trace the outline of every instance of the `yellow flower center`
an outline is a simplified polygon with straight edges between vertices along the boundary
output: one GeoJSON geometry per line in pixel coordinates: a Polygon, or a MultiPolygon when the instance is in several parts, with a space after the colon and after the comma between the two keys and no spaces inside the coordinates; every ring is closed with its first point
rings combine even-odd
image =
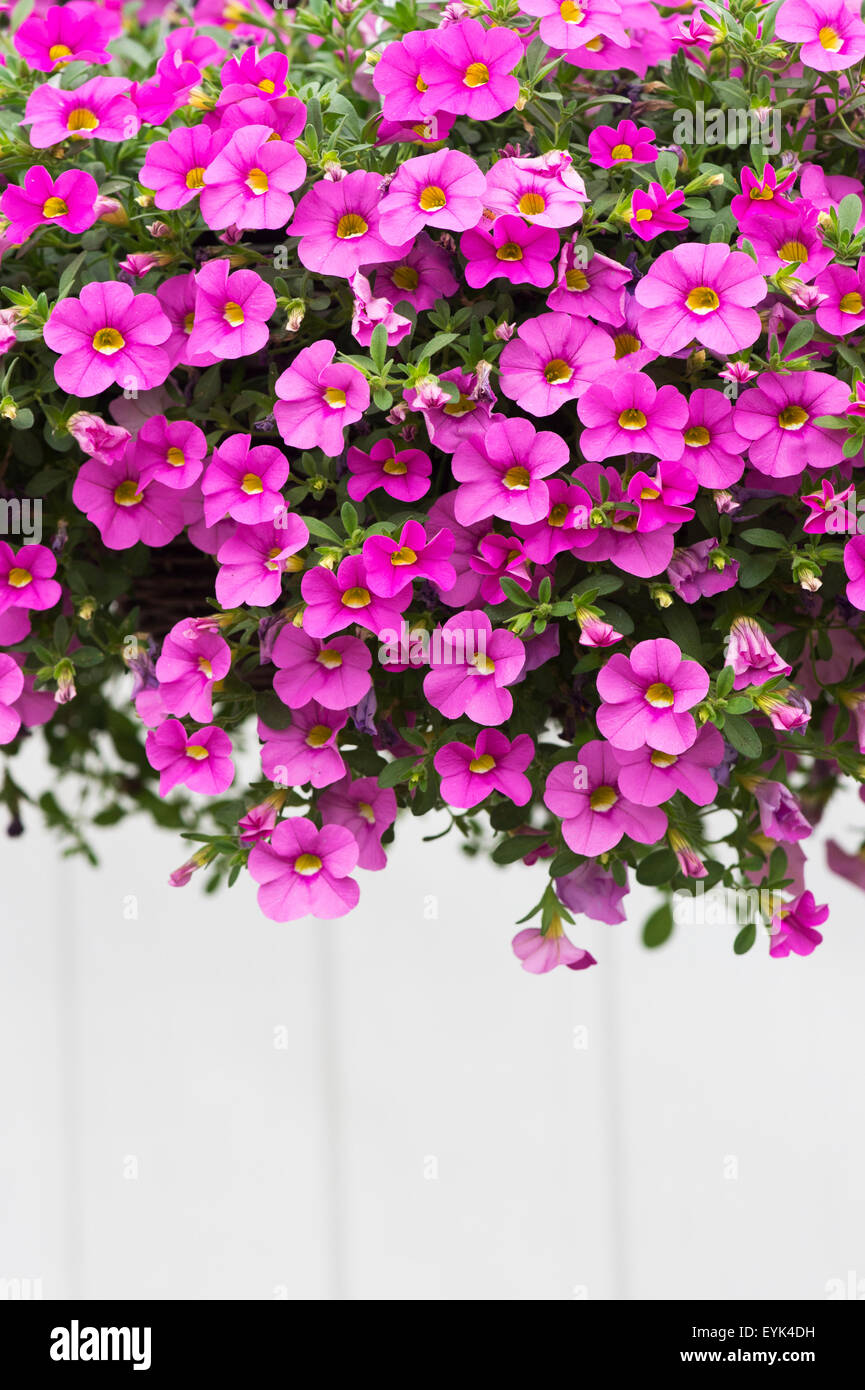
{"type": "Polygon", "coordinates": [[[568,513],[568,508],[565,504],[561,503],[555,505],[551,511],[548,520],[548,524],[553,527],[560,528],[564,526],[568,513]]]}
{"type": "Polygon", "coordinates": [[[645,692],[645,700],[654,708],[670,708],[674,702],[674,694],[670,687],[662,682],[657,682],[650,685],[645,692]]]}
{"type": "Polygon", "coordinates": [[[246,184],[254,194],[259,195],[266,193],[268,190],[268,177],[265,171],[257,167],[255,167],[249,170],[246,180],[246,184]]]}
{"type": "Polygon", "coordinates": [[[618,161],[625,160],[629,160],[633,158],[633,151],[632,147],[626,144],[620,144],[613,147],[611,151],[611,158],[618,161]]]}
{"type": "Polygon", "coordinates": [[[619,360],[624,357],[638,352],[642,346],[640,340],[634,335],[628,332],[624,332],[614,336],[614,356],[615,360],[619,360]]]}
{"type": "Polygon", "coordinates": [[[587,42],[585,46],[589,51],[597,53],[602,51],[604,44],[604,40],[601,35],[597,35],[587,42]]]}
{"type": "Polygon", "coordinates": [[[191,758],[197,761],[201,761],[209,757],[209,751],[205,746],[201,745],[189,744],[186,748],[186,755],[191,758]]]}
{"type": "Polygon", "coordinates": [[[476,88],[488,84],[490,77],[488,68],[483,62],[474,62],[468,66],[465,72],[463,81],[466,86],[470,88],[476,88]]]}
{"type": "Polygon", "coordinates": [[[526,468],[522,466],[515,466],[507,470],[503,478],[504,485],[508,490],[517,491],[524,491],[529,488],[531,480],[530,474],[526,468]]]}
{"type": "Polygon", "coordinates": [[[787,263],[806,263],[808,260],[808,250],[806,246],[802,241],[792,240],[782,244],[778,251],[778,255],[779,259],[787,263]]]}
{"type": "Polygon", "coordinates": [[[394,457],[386,461],[383,466],[383,471],[390,476],[402,476],[406,474],[408,470],[407,465],[404,461],[394,457]]]}
{"type": "Polygon", "coordinates": [[[137,491],[137,484],[132,480],[126,480],[117,486],[114,492],[114,499],[117,505],[127,507],[138,505],[143,499],[143,495],[137,491]]]}
{"type": "Polygon", "coordinates": [[[710,435],[708,430],[703,426],[698,425],[690,427],[684,431],[684,441],[687,446],[694,448],[707,446],[710,442],[710,435]]]}
{"type": "Polygon", "coordinates": [[[445,192],[440,187],[433,185],[428,185],[421,191],[419,199],[419,207],[425,211],[436,211],[445,207],[447,200],[445,192]]]}
{"type": "Polygon", "coordinates": [[[346,407],[346,396],[344,391],[338,388],[330,387],[324,391],[324,400],[332,409],[341,409],[346,407]]]}
{"type": "Polygon", "coordinates": [[[686,300],[687,307],[693,312],[699,315],[705,315],[719,308],[720,301],[718,295],[712,288],[705,286],[699,286],[692,289],[689,293],[686,300]]]}
{"type": "Polygon", "coordinates": [[[428,87],[421,75],[418,73],[415,84],[417,91],[422,93],[427,91],[428,87]]]}
{"type": "Polygon", "coordinates": [[[551,385],[565,384],[570,381],[573,375],[573,370],[569,364],[561,359],[553,359],[545,366],[543,374],[547,383],[551,385]]]}
{"type": "Polygon", "coordinates": [[[862,295],[858,292],[853,291],[846,294],[839,300],[839,307],[841,312],[849,314],[858,314],[862,313],[863,303],[862,295]]]}
{"type": "Polygon", "coordinates": [[[97,331],[92,340],[92,345],[95,350],[105,355],[112,355],[122,349],[125,345],[125,341],[121,334],[114,328],[104,328],[97,331]]]}
{"type": "Polygon", "coordinates": [[[392,278],[395,285],[402,290],[414,291],[417,287],[419,282],[419,278],[418,271],[413,267],[409,265],[400,265],[393,273],[392,278]]]}
{"type": "Polygon", "coordinates": [[[750,190],[749,196],[751,200],[758,200],[765,201],[772,200],[774,196],[774,192],[772,188],[768,187],[755,187],[750,190]]]}
{"type": "Polygon", "coordinates": [[[241,485],[241,490],[248,495],[256,495],[260,494],[264,491],[264,487],[261,477],[251,472],[244,474],[241,485]]]}
{"type": "Polygon", "coordinates": [[[343,663],[342,655],[334,649],[325,648],[320,652],[316,658],[317,662],[329,670],[339,668],[343,663]]]}
{"type": "Polygon", "coordinates": [[[278,547],[273,547],[269,550],[267,559],[265,562],[265,566],[269,571],[274,572],[279,569],[279,555],[282,553],[278,547]]]}
{"type": "Polygon", "coordinates": [[[667,768],[675,764],[678,760],[678,755],[666,753],[655,750],[650,754],[650,762],[653,766],[661,768],[667,768]]]}
{"type": "Polygon", "coordinates": [[[208,680],[213,679],[213,671],[211,662],[205,657],[198,657],[198,665],[199,669],[205,676],[208,680]]]}
{"type": "Polygon", "coordinates": [[[193,331],[194,323],[194,311],[189,311],[184,317],[183,324],[185,333],[188,335],[193,331]]]}
{"type": "Polygon", "coordinates": [[[309,732],[306,739],[307,745],[314,748],[318,748],[322,747],[330,741],[334,731],[327,725],[319,724],[312,727],[309,732]]]}
{"type": "Polygon", "coordinates": [[[417,562],[417,554],[409,546],[403,546],[391,554],[391,565],[402,567],[412,565],[417,562]]]}
{"type": "Polygon", "coordinates": [[[494,769],[496,765],[495,760],[490,754],[485,754],[470,760],[469,767],[470,772],[478,774],[484,774],[489,772],[494,769]]]}
{"type": "Polygon", "coordinates": [[[566,272],[565,281],[567,288],[572,291],[579,292],[585,292],[589,287],[588,277],[582,269],[575,268],[566,272]]]}
{"type": "Polygon", "coordinates": [[[69,209],[65,201],[57,197],[50,197],[44,202],[42,210],[42,215],[46,218],[51,219],[68,214],[69,209]]]}
{"type": "Polygon", "coordinates": [[[653,213],[651,209],[647,208],[641,208],[636,211],[634,215],[636,221],[643,222],[651,220],[653,213]]]}
{"type": "Polygon", "coordinates": [[[477,408],[477,402],[473,401],[463,393],[461,392],[457,400],[448,402],[444,407],[444,413],[450,416],[459,417],[472,412],[477,408]]]}
{"type": "Polygon", "coordinates": [[[608,785],[604,785],[596,788],[592,791],[589,800],[591,810],[600,813],[605,813],[612,809],[618,800],[618,794],[614,788],[608,785]]]}
{"type": "Polygon", "coordinates": [[[52,45],[49,49],[48,57],[55,62],[66,58],[71,57],[71,49],[63,43],[52,45]]]}
{"type": "Polygon", "coordinates": [[[544,198],[541,194],[534,192],[529,192],[521,196],[518,203],[518,211],[525,216],[537,216],[541,214],[545,211],[546,203],[544,198]]]}
{"type": "Polygon", "coordinates": [[[474,667],[477,674],[484,676],[492,675],[495,670],[495,662],[483,653],[477,653],[469,660],[469,664],[474,667]]]}
{"type": "Polygon", "coordinates": [[[584,13],[580,6],[572,0],[563,0],[559,7],[561,17],[565,23],[580,24],[584,18],[584,13]]]}
{"type": "Polygon", "coordinates": [[[274,81],[264,78],[258,84],[258,88],[263,91],[269,94],[274,94],[276,89],[274,81]]]}
{"type": "Polygon", "coordinates": [[[367,222],[358,213],[348,213],[339,218],[335,234],[341,239],[352,239],[363,235],[369,230],[367,222]]]}
{"type": "Polygon", "coordinates": [[[496,250],[496,258],[502,261],[509,262],[520,262],[523,258],[523,249],[518,243],[512,242],[506,242],[496,250]]]}
{"type": "Polygon", "coordinates": [[[359,802],[357,808],[358,812],[364,820],[371,824],[375,824],[375,811],[371,804],[364,802],[359,802]]]}
{"type": "Polygon", "coordinates": [[[184,465],[186,460],[183,451],[179,448],[173,446],[168,449],[166,456],[166,462],[173,467],[180,467],[184,465]]]}
{"type": "Polygon", "coordinates": [[[361,587],[353,587],[344,591],[341,596],[341,601],[344,606],[353,609],[360,609],[369,605],[371,601],[371,597],[368,589],[361,587]]]}
{"type": "Polygon", "coordinates": [[[231,326],[241,326],[245,320],[244,312],[240,305],[232,301],[225,303],[223,312],[223,316],[226,322],[231,326]]]}
{"type": "Polygon", "coordinates": [[[818,36],[820,44],[825,50],[832,52],[837,52],[842,46],[842,39],[834,29],[829,26],[824,26],[819,31],[818,36]]]}
{"type": "Polygon", "coordinates": [[[794,431],[801,429],[810,417],[802,406],[790,405],[781,410],[778,416],[778,424],[782,429],[794,431]]]}
{"type": "Polygon", "coordinates": [[[20,567],[14,567],[9,571],[8,578],[8,582],[13,588],[20,589],[25,587],[31,583],[33,578],[32,574],[27,569],[20,567]]]}
{"type": "Polygon", "coordinates": [[[310,876],[320,871],[322,867],[322,861],[317,855],[305,853],[297,857],[293,864],[294,871],[304,876],[310,876]]]}
{"type": "Polygon", "coordinates": [[[195,189],[200,190],[204,185],[204,180],[203,178],[205,170],[203,166],[197,166],[188,170],[185,177],[185,181],[187,188],[191,190],[195,189]]]}
{"type": "Polygon", "coordinates": [[[67,119],[67,130],[73,134],[83,131],[90,131],[96,128],[100,122],[98,116],[88,108],[76,108],[69,112],[67,119]]]}
{"type": "Polygon", "coordinates": [[[645,428],[647,424],[647,418],[643,412],[637,408],[627,408],[621,412],[618,418],[618,424],[622,429],[630,431],[637,431],[645,428]]]}

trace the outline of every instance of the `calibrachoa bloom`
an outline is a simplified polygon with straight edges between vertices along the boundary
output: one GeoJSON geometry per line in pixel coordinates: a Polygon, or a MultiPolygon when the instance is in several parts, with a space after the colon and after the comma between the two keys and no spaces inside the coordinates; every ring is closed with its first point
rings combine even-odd
{"type": "Polygon", "coordinates": [[[417,449],[396,450],[392,439],[383,439],[374,444],[368,454],[355,447],[348,449],[347,462],[351,474],[347,484],[348,495],[355,501],[361,501],[372,491],[381,488],[391,497],[402,502],[416,502],[429,491],[432,467],[429,455],[417,449]]]}
{"type": "Polygon", "coordinates": [[[512,73],[523,57],[523,45],[516,34],[501,26],[486,28],[475,19],[465,19],[430,35],[428,54],[422,64],[426,94],[424,105],[427,111],[443,110],[480,121],[492,119],[515,106],[519,92],[519,83],[512,73]]]}
{"type": "Polygon", "coordinates": [[[710,675],[699,663],[683,656],[680,647],[669,639],[661,638],[639,642],[628,657],[615,653],[597,675],[598,692],[603,702],[597,714],[597,723],[602,734],[617,748],[629,751],[645,746],[666,754],[681,754],[693,745],[697,736],[696,724],[690,711],[707,695],[710,675]]]}
{"type": "Polygon", "coordinates": [[[288,462],[281,450],[269,445],[253,446],[252,437],[236,434],[229,437],[215,450],[202,480],[202,492],[204,499],[204,518],[208,527],[227,515],[247,526],[273,522],[284,506],[281,490],[289,474],[288,462]]]}
{"type": "Polygon", "coordinates": [[[196,294],[193,325],[188,344],[190,353],[197,355],[208,353],[220,358],[230,359],[247,356],[264,347],[270,337],[267,322],[276,309],[276,297],[271,286],[252,270],[238,270],[231,274],[229,259],[219,258],[207,263],[196,275],[196,294]]]}
{"type": "Polygon", "coordinates": [[[862,327],[865,322],[865,258],[858,260],[856,267],[844,266],[831,266],[817,275],[815,281],[815,288],[823,298],[816,308],[815,317],[820,328],[831,335],[840,336],[862,327]]]}
{"type": "Polygon", "coordinates": [[[53,608],[61,598],[61,587],[54,577],[57,569],[57,560],[48,548],[39,544],[22,546],[17,552],[5,541],[0,541],[0,616],[10,609],[31,609],[40,611],[53,608]]]}
{"type": "Polygon", "coordinates": [[[311,637],[304,629],[289,623],[281,628],[272,648],[272,660],[279,669],[273,681],[275,691],[284,704],[293,709],[299,708],[311,699],[328,709],[345,710],[359,703],[370,691],[372,683],[370,672],[372,657],[369,647],[358,638],[346,635],[331,636],[326,639],[311,637]]]}
{"type": "Polygon", "coordinates": [[[345,766],[337,746],[337,734],[346,725],[347,713],[327,709],[313,700],[292,712],[292,721],[288,728],[276,730],[259,721],[259,734],[264,741],[261,752],[263,772],[279,786],[288,787],[309,784],[316,788],[324,787],[340,779],[345,773],[345,766]]]}
{"type": "Polygon", "coordinates": [[[10,184],[0,197],[0,211],[10,224],[6,234],[10,242],[23,242],[39,226],[46,224],[56,225],[73,234],[79,234],[90,228],[97,219],[98,184],[87,171],[69,170],[61,173],[55,180],[44,166],[36,165],[26,171],[22,188],[10,184]]]}
{"type": "Polygon", "coordinates": [[[393,243],[380,231],[380,210],[382,202],[382,181],[374,174],[356,170],[337,182],[320,179],[299,202],[288,230],[291,235],[299,236],[298,257],[308,269],[324,274],[348,278],[362,266],[397,260],[409,252],[412,242],[401,236],[393,243]]]}
{"type": "Polygon", "coordinates": [[[603,460],[613,455],[642,452],[673,460],[680,458],[684,447],[682,432],[687,420],[688,402],[675,387],[669,385],[658,388],[645,373],[627,373],[608,385],[598,382],[590,387],[578,406],[580,419],[586,427],[581,437],[581,450],[589,460],[603,460]]]}
{"type": "Polygon", "coordinates": [[[561,818],[564,840],[575,853],[596,856],[614,848],[626,834],[641,844],[651,844],[663,837],[667,824],[666,814],[657,808],[640,805],[627,798],[619,787],[620,767],[613,748],[602,740],[591,740],[579,749],[579,761],[568,760],[558,763],[547,778],[543,799],[548,808],[561,818]]]}
{"type": "Polygon", "coordinates": [[[357,883],[350,875],[358,861],[358,844],[350,830],[341,825],[327,824],[319,831],[311,820],[301,817],[292,817],[277,824],[269,844],[256,844],[250,852],[249,869],[254,880],[259,883],[258,902],[265,915],[277,922],[291,921],[308,916],[331,918],[343,916],[357,904],[360,892],[357,883]]]}
{"type": "Polygon", "coordinates": [[[119,32],[119,26],[107,11],[91,3],[75,3],[49,6],[42,13],[32,12],[18,28],[13,37],[14,46],[29,68],[49,73],[74,61],[92,64],[107,64],[111,57],[105,46],[119,32]]]}
{"type": "Polygon", "coordinates": [[[185,206],[201,193],[204,186],[204,174],[211,162],[227,142],[227,136],[218,131],[213,131],[202,125],[177,129],[171,132],[166,140],[156,142],[150,146],[140,176],[141,183],[154,192],[155,207],[173,210],[185,206]]]}
{"type": "Polygon", "coordinates": [[[751,258],[720,243],[702,244],[690,243],[663,253],[636,287],[634,296],[645,311],[640,320],[643,339],[650,347],[667,354],[676,352],[694,340],[716,352],[729,353],[750,346],[761,332],[760,318],[753,307],[766,296],[766,282],[756,271],[751,258]]]}
{"type": "Polygon", "coordinates": [[[94,396],[114,383],[128,390],[141,391],[161,384],[168,374],[171,363],[161,346],[170,335],[170,325],[153,294],[135,295],[129,285],[110,281],[89,283],[83,286],[80,297],[60,300],[55,306],[43,330],[44,342],[60,356],[54,365],[55,380],[62,389],[78,396],[94,396]]]}
{"type": "Polygon", "coordinates": [[[360,625],[376,634],[399,627],[401,614],[411,600],[411,585],[407,582],[395,592],[385,596],[375,593],[369,584],[365,560],[360,555],[350,555],[341,561],[336,572],[320,565],[304,574],[300,590],[307,605],[303,615],[304,630],[312,637],[325,638],[351,625],[360,625]]]}
{"type": "Polygon", "coordinates": [[[534,974],[546,974],[560,964],[576,971],[588,968],[597,963],[594,957],[587,951],[574,945],[564,933],[560,918],[556,917],[547,932],[543,934],[539,928],[526,928],[513,938],[512,949],[522,964],[523,969],[534,974]]]}
{"type": "Polygon", "coordinates": [[[380,232],[390,245],[400,246],[415,236],[426,226],[461,231],[477,225],[483,210],[484,176],[472,158],[457,151],[445,149],[432,154],[411,158],[401,165],[389,187],[380,210],[380,232]]]}
{"type": "Polygon", "coordinates": [[[658,151],[654,144],[655,134],[650,128],[637,126],[633,121],[627,119],[620,122],[616,127],[602,126],[596,127],[589,136],[588,145],[590,158],[594,164],[605,169],[624,163],[646,163],[657,159],[658,151]]]}
{"type": "Polygon", "coordinates": [[[722,763],[724,752],[723,740],[717,729],[707,725],[700,730],[694,743],[681,753],[662,752],[647,745],[631,750],[615,748],[615,757],[620,766],[618,784],[623,794],[638,805],[657,806],[669,800],[676,792],[680,792],[696,805],[709,806],[715,798],[717,785],[713,770],[722,763]]]}
{"type": "Polygon", "coordinates": [[[424,578],[445,591],[453,587],[456,580],[456,573],[448,558],[455,547],[451,532],[443,529],[428,538],[422,524],[412,520],[405,523],[398,538],[371,536],[364,542],[362,556],[367,579],[372,593],[387,598],[392,598],[415,579],[424,578]]]}
{"type": "Polygon", "coordinates": [[[802,62],[822,73],[848,69],[865,55],[865,26],[846,0],[784,0],[775,18],[775,33],[779,39],[802,45],[800,56],[802,62]]]}
{"type": "Polygon", "coordinates": [[[332,457],[342,452],[344,428],[361,418],[370,401],[369,386],[360,372],[351,364],[334,363],[336,348],[332,341],[324,339],[302,350],[276,381],[275,390],[278,397],[274,412],[279,430],[287,445],[297,448],[319,447],[332,457]]]}
{"type": "Polygon", "coordinates": [[[742,689],[749,685],[761,685],[777,676],[791,674],[792,667],[780,657],[758,622],[754,618],[743,616],[735,619],[729,632],[726,656],[726,662],[734,671],[734,689],[742,689]]]}
{"type": "Polygon", "coordinates": [[[783,375],[773,372],[764,372],[753,387],[743,393],[737,403],[735,415],[735,430],[749,442],[749,458],[756,469],[773,478],[797,477],[806,467],[829,468],[842,459],[845,436],[843,432],[827,428],[816,422],[823,417],[843,414],[847,403],[847,391],[844,383],[825,373],[807,370],[783,375]]]}
{"type": "Polygon", "coordinates": [[[318,805],[324,825],[337,824],[352,832],[358,846],[358,867],[368,870],[380,870],[386,866],[386,855],[381,843],[381,836],[397,818],[397,802],[393,790],[379,787],[376,778],[360,778],[353,780],[348,774],[344,779],[329,786],[319,798],[318,805]]]}
{"type": "Polygon", "coordinates": [[[559,238],[554,230],[542,227],[530,227],[519,217],[503,214],[488,227],[483,223],[463,234],[460,244],[461,253],[467,259],[466,280],[471,287],[478,288],[497,278],[505,278],[513,284],[529,283],[542,287],[550,284],[553,279],[552,261],[559,249],[559,238]]]}
{"type": "Polygon", "coordinates": [[[589,45],[597,36],[604,35],[627,47],[628,39],[620,0],[556,0],[521,0],[520,7],[522,12],[540,18],[540,35],[547,45],[567,51],[589,45]]]}
{"type": "Polygon", "coordinates": [[[205,436],[195,424],[185,420],[170,421],[163,415],[155,415],[143,423],[131,447],[131,454],[138,468],[140,480],[145,484],[155,480],[168,487],[182,490],[191,486],[201,475],[207,448],[205,436]]]}
{"type": "Polygon", "coordinates": [[[581,396],[592,383],[609,371],[613,358],[613,344],[608,335],[595,325],[566,314],[552,313],[526,320],[518,329],[517,336],[507,344],[501,356],[501,389],[523,409],[536,416],[546,416],[558,410],[560,406],[581,396]]]}
{"type": "Polygon", "coordinates": [[[223,730],[213,725],[201,728],[189,734],[178,719],[168,719],[146,735],[146,753],[150,764],[160,772],[159,788],[161,796],[166,796],[176,785],[184,785],[193,791],[211,795],[219,794],[228,789],[234,779],[235,771],[231,756],[233,742],[223,730]]]}
{"type": "Polygon", "coordinates": [[[227,608],[244,603],[259,606],[268,606],[278,601],[282,587],[283,575],[303,566],[291,562],[309,539],[309,530],[300,518],[290,513],[279,522],[271,521],[250,525],[239,525],[220,546],[216,556],[220,567],[215,583],[216,595],[223,607],[227,608]]]}
{"type": "Polygon", "coordinates": [[[666,232],[683,231],[688,225],[688,219],[675,211],[685,200],[684,191],[678,191],[668,194],[660,184],[651,182],[647,191],[636,189],[632,196],[630,225],[633,232],[643,240],[649,241],[666,232]]]}
{"type": "Polygon", "coordinates": [[[131,83],[124,78],[99,76],[90,80],[73,89],[62,89],[45,83],[36,87],[28,99],[25,116],[21,123],[30,125],[30,144],[37,149],[46,149],[63,141],[84,142],[94,139],[110,142],[121,142],[136,136],[141,124],[137,109],[131,98],[131,83]]]}
{"type": "Polygon", "coordinates": [[[460,524],[469,525],[492,515],[513,523],[531,524],[547,517],[549,490],[543,479],[568,465],[569,455],[567,443],[552,431],[536,431],[528,420],[512,419],[490,426],[488,431],[460,444],[453,455],[452,474],[460,482],[455,501],[455,517],[460,524]]]}
{"type": "Polygon", "coordinates": [[[306,164],[291,143],[273,137],[273,130],[267,126],[251,125],[237,131],[205,168],[200,199],[201,215],[208,226],[219,229],[233,225],[239,228],[282,228],[295,209],[291,193],[304,182],[306,164]]]}
{"type": "Polygon", "coordinates": [[[165,637],[155,670],[165,708],[175,715],[189,715],[200,723],[213,718],[212,699],[214,684],[227,675],[231,662],[231,649],[222,636],[202,622],[187,618],[175,624],[165,637]]]}
{"type": "Polygon", "coordinates": [[[4,745],[10,743],[17,735],[21,726],[21,716],[14,707],[22,692],[24,685],[24,677],[20,668],[14,658],[4,653],[0,653],[0,744],[4,745]]]}
{"type": "Polygon", "coordinates": [[[441,642],[431,651],[429,672],[424,679],[424,694],[447,720],[466,715],[480,724],[499,725],[511,716],[514,699],[507,687],[517,679],[525,662],[523,644],[511,633],[503,629],[493,630],[490,620],[482,610],[469,610],[448,619],[441,630],[441,642]]]}
{"type": "Polygon", "coordinates": [[[688,416],[683,433],[684,449],[680,462],[696,479],[700,486],[715,489],[723,489],[738,481],[744,471],[747,440],[737,429],[732,405],[722,392],[701,388],[693,391],[688,398],[688,416]]]}
{"type": "Polygon", "coordinates": [[[434,765],[442,780],[442,796],[449,804],[458,808],[469,808],[478,804],[495,790],[517,805],[525,805],[531,797],[531,785],[524,773],[534,755],[534,746],[530,736],[521,733],[512,741],[498,729],[482,729],[473,747],[461,742],[446,743],[434,756],[434,765]]]}
{"type": "Polygon", "coordinates": [[[487,175],[484,204],[496,214],[518,214],[530,224],[554,228],[571,226],[580,221],[587,196],[583,179],[571,166],[571,157],[566,151],[553,151],[548,154],[534,158],[503,157],[492,165],[487,175]]]}
{"type": "Polygon", "coordinates": [[[624,323],[625,286],[632,277],[631,271],[597,252],[588,260],[583,249],[569,242],[562,251],[558,266],[556,285],[547,300],[550,310],[572,314],[581,318],[588,317],[617,327],[624,323]]]}
{"type": "MultiPolygon", "coordinates": [[[[374,294],[386,297],[394,306],[404,300],[419,313],[432,307],[438,299],[450,297],[458,290],[458,282],[452,272],[452,259],[445,250],[425,233],[421,233],[412,240],[411,248],[388,263],[377,265],[374,286],[374,294]]],[[[338,187],[345,187],[344,179],[338,187]]]]}

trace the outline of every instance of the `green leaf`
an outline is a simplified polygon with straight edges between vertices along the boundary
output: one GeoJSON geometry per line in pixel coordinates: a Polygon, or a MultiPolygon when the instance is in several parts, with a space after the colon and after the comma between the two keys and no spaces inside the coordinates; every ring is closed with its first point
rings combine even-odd
{"type": "Polygon", "coordinates": [[[351,536],[358,528],[358,514],[353,504],[347,501],[341,505],[340,514],[341,523],[345,532],[346,536],[351,536]]]}
{"type": "Polygon", "coordinates": [[[493,862],[503,865],[513,863],[523,858],[538,846],[538,836],[514,836],[507,839],[497,846],[491,856],[493,862]]]}
{"type": "Polygon", "coordinates": [[[777,554],[753,554],[745,557],[740,564],[739,573],[739,586],[745,589],[755,588],[766,580],[774,571],[778,558],[777,554]]]}
{"type": "Polygon", "coordinates": [[[521,608],[526,609],[533,609],[535,606],[534,600],[528,598],[525,592],[514,580],[507,576],[503,576],[500,580],[500,584],[503,591],[511,601],[521,608]]]}
{"type": "Polygon", "coordinates": [[[677,872],[678,864],[675,854],[669,848],[663,848],[653,852],[641,861],[637,868],[636,877],[638,882],[647,886],[656,886],[669,883],[677,872]]]}
{"type": "Polygon", "coordinates": [[[719,698],[724,698],[732,691],[735,678],[735,674],[731,666],[725,665],[718,674],[716,681],[716,690],[719,698]]]}
{"type": "Polygon", "coordinates": [[[675,603],[670,607],[662,610],[662,618],[670,636],[679,646],[683,653],[698,660],[701,658],[702,648],[698,627],[693,614],[684,604],[675,603]]]}
{"type": "Polygon", "coordinates": [[[342,543],[340,538],[330,526],[316,518],[304,516],[299,518],[305,523],[311,534],[341,547],[342,543]]]}
{"type": "Polygon", "coordinates": [[[669,903],[664,903],[650,915],[643,926],[642,935],[643,944],[650,948],[655,948],[665,943],[673,933],[673,915],[669,903]]]}
{"type": "Polygon", "coordinates": [[[814,325],[806,319],[801,319],[791,328],[784,341],[784,356],[789,356],[797,352],[812,340],[814,333],[814,325]]]}
{"type": "Polygon", "coordinates": [[[776,532],[761,528],[749,528],[740,533],[742,539],[753,545],[780,550],[785,548],[787,544],[786,540],[776,532]]]}
{"type": "Polygon", "coordinates": [[[857,195],[851,193],[842,198],[837,209],[837,214],[839,225],[842,231],[847,231],[851,236],[855,233],[856,227],[862,215],[862,204],[857,195]]]}
{"type": "Polygon", "coordinates": [[[753,922],[743,927],[737,935],[734,942],[733,951],[738,955],[742,955],[748,952],[754,944],[756,939],[756,926],[753,922]]]}
{"type": "Polygon", "coordinates": [[[399,758],[394,760],[381,770],[378,776],[378,784],[384,788],[393,788],[407,780],[413,770],[419,766],[421,761],[418,755],[399,758]]]}
{"type": "Polygon", "coordinates": [[[370,355],[377,372],[381,374],[384,368],[387,356],[388,344],[388,337],[387,330],[383,324],[378,324],[373,331],[369,349],[370,355]]]}
{"type": "Polygon", "coordinates": [[[759,735],[750,723],[740,715],[727,712],[724,727],[724,736],[733,747],[745,757],[751,759],[762,757],[762,743],[759,735]]]}

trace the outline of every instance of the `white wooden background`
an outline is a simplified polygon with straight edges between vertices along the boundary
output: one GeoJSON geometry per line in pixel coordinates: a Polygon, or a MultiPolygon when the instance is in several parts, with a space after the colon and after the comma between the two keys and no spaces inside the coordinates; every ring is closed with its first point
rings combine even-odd
{"type": "MultiPolygon", "coordinates": [[[[406,819],[386,873],[362,875],[362,907],[342,923],[272,924],[259,915],[249,881],[214,899],[165,883],[185,854],[170,834],[130,825],[101,835],[102,870],[61,860],[33,817],[24,838],[0,841],[3,907],[0,931],[0,1280],[39,1280],[43,1297],[422,1299],[824,1298],[831,1280],[865,1279],[864,1090],[865,897],[826,873],[817,847],[811,883],[820,901],[830,887],[835,908],[822,948],[808,960],[769,961],[762,942],[742,960],[733,957],[725,927],[680,928],[673,943],[652,954],[638,944],[649,896],[634,892],[632,920],[615,928],[590,923],[575,934],[601,961],[590,972],[533,978],[521,971],[509,948],[513,919],[528,907],[545,871],[498,870],[460,856],[452,839],[421,846],[419,827],[406,819]],[[428,896],[438,899],[438,920],[424,919],[428,896]]],[[[851,847],[865,810],[852,794],[833,811],[829,824],[851,847]]]]}

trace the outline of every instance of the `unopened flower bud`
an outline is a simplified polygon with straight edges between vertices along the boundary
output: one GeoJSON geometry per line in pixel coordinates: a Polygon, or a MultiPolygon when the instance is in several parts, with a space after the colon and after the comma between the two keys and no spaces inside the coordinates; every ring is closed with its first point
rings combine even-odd
{"type": "Polygon", "coordinates": [[[658,586],[653,585],[650,589],[650,596],[653,601],[659,608],[664,609],[670,607],[673,602],[672,594],[667,590],[658,586]]]}

